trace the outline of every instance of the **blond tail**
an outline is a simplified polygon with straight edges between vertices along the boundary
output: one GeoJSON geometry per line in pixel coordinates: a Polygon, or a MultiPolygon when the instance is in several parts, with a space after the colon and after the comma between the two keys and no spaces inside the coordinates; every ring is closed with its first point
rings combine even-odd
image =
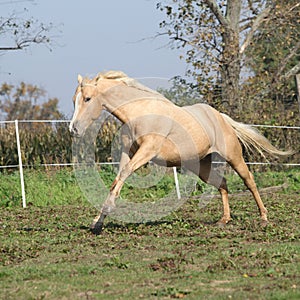
{"type": "Polygon", "coordinates": [[[265,152],[275,157],[282,157],[291,155],[295,152],[291,151],[282,151],[278,149],[271,144],[268,139],[263,136],[260,132],[249,125],[237,122],[230,118],[228,115],[221,113],[222,116],[225,120],[234,130],[238,138],[247,150],[252,150],[254,149],[260,153],[265,158],[264,152],[265,152]]]}

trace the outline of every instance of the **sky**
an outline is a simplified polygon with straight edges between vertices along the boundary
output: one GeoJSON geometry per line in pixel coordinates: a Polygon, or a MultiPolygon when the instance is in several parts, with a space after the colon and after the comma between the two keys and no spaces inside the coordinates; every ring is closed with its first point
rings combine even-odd
{"type": "Polygon", "coordinates": [[[54,28],[49,35],[53,37],[52,52],[45,45],[35,45],[25,50],[8,52],[0,56],[0,85],[4,82],[17,85],[21,82],[38,85],[46,90],[49,98],[57,97],[59,101],[59,108],[68,117],[72,116],[73,108],[72,99],[77,83],[77,74],[94,77],[98,72],[112,70],[120,70],[151,88],[171,86],[169,80],[176,75],[184,75],[186,68],[185,62],[179,59],[180,50],[170,49],[167,45],[169,41],[166,36],[154,38],[160,30],[159,24],[166,16],[155,7],[158,0],[111,0],[107,1],[99,0],[74,1],[50,0],[19,1],[15,0],[0,0],[0,15],[4,17],[9,16],[14,12],[24,19],[32,17],[45,24],[54,23],[54,28]]]}

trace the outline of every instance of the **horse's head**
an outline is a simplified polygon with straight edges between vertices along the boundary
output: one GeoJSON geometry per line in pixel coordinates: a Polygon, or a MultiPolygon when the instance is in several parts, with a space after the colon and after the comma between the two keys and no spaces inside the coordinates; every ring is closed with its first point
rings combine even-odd
{"type": "Polygon", "coordinates": [[[110,99],[111,101],[111,93],[114,88],[120,85],[124,84],[121,79],[127,78],[125,74],[119,71],[110,71],[105,73],[99,73],[95,78],[91,79],[86,78],[82,78],[82,76],[78,75],[78,85],[75,93],[73,97],[74,107],[74,113],[70,124],[69,129],[72,135],[77,136],[83,136],[86,130],[100,115],[103,108],[106,108],[108,103],[105,103],[110,99]]]}
{"type": "Polygon", "coordinates": [[[75,92],[74,97],[73,95],[74,111],[73,116],[70,124],[69,129],[72,135],[77,136],[82,136],[93,121],[99,118],[102,109],[101,104],[98,98],[99,93],[96,80],[83,79],[81,75],[78,75],[78,85],[75,92]]]}
{"type": "Polygon", "coordinates": [[[102,74],[98,74],[95,78],[92,79],[84,78],[80,75],[78,75],[78,85],[76,89],[75,93],[73,97],[74,109],[72,120],[70,124],[69,129],[72,135],[77,136],[83,136],[86,130],[94,121],[98,119],[100,115],[104,105],[103,101],[105,93],[114,86],[119,84],[119,82],[103,77],[102,74]]]}

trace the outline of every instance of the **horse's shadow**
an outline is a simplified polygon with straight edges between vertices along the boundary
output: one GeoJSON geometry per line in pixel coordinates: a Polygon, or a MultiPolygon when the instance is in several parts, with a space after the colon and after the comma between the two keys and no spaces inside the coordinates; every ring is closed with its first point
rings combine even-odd
{"type": "MultiPolygon", "coordinates": [[[[136,231],[143,226],[148,228],[151,227],[158,227],[163,225],[165,226],[169,225],[173,225],[177,221],[175,220],[156,220],[158,221],[153,221],[137,223],[117,223],[112,221],[108,221],[104,226],[103,228],[103,232],[121,232],[136,231]]],[[[198,221],[196,225],[192,220],[186,220],[185,223],[189,223],[189,221],[191,222],[191,226],[193,227],[206,226],[210,226],[225,227],[220,225],[218,222],[218,219],[213,219],[211,220],[206,220],[198,221]]],[[[80,225],[78,229],[93,233],[92,232],[90,227],[85,225],[80,225]]],[[[232,216],[232,221],[230,222],[234,222],[240,219],[240,218],[236,216],[232,216]]]]}
{"type": "MultiPolygon", "coordinates": [[[[131,230],[136,230],[143,226],[149,227],[153,227],[161,225],[171,225],[174,223],[171,221],[164,220],[160,220],[158,221],[154,221],[135,223],[125,223],[127,224],[116,223],[112,221],[108,221],[104,226],[103,229],[110,232],[115,231],[123,231],[125,232],[131,230]]],[[[80,225],[78,229],[83,230],[89,232],[91,231],[91,227],[84,225],[80,225]]]]}

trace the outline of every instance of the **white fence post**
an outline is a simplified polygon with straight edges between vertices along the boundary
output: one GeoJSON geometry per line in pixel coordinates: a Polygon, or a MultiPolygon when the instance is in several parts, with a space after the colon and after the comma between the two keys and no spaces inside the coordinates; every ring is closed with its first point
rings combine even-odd
{"type": "MultiPolygon", "coordinates": [[[[15,123],[16,138],[17,144],[17,148],[19,164],[17,165],[12,165],[0,166],[0,169],[8,167],[12,167],[15,168],[19,165],[20,178],[22,197],[23,207],[26,208],[26,200],[24,180],[23,171],[22,156],[20,144],[19,131],[18,125],[19,121],[15,120],[16,121],[0,121],[0,126],[7,123],[12,124],[10,123],[15,123]]],[[[300,128],[299,126],[287,126],[267,125],[263,125],[247,124],[254,127],[275,128],[290,129],[294,129],[299,130],[300,128]]],[[[25,123],[23,122],[30,123],[34,122],[41,123],[57,123],[55,122],[64,123],[69,123],[71,120],[22,120],[20,122],[25,123]]],[[[176,167],[173,167],[174,178],[175,182],[177,195],[178,199],[181,199],[181,195],[179,185],[178,176],[177,172],[176,167]]],[[[67,166],[74,165],[71,163],[66,163],[46,164],[46,163],[42,166],[67,166]]],[[[272,163],[268,162],[247,162],[248,165],[272,165],[272,163]]],[[[292,167],[296,167],[300,166],[300,163],[285,163],[280,165],[292,167]]],[[[110,164],[109,162],[104,164],[110,164]]]]}
{"type": "Polygon", "coordinates": [[[23,208],[26,208],[26,200],[25,189],[23,172],[22,157],[20,144],[19,131],[18,124],[18,120],[15,120],[15,128],[16,134],[17,148],[19,163],[20,180],[21,184],[22,200],[23,208]]]}
{"type": "Polygon", "coordinates": [[[176,167],[173,167],[173,170],[175,183],[177,195],[177,197],[180,201],[181,198],[180,189],[179,187],[178,176],[176,167]]]}

